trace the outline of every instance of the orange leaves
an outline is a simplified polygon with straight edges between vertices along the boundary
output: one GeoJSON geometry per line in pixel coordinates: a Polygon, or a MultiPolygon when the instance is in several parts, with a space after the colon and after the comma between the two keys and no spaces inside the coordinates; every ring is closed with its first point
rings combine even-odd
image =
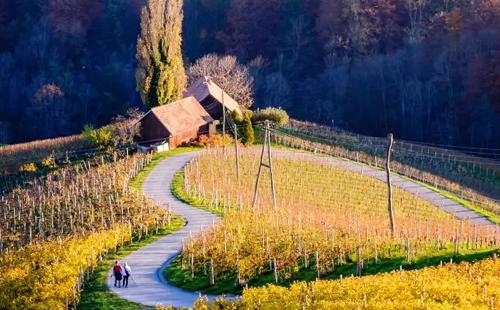
{"type": "Polygon", "coordinates": [[[37,91],[34,96],[35,100],[40,103],[41,102],[52,100],[58,97],[62,97],[64,94],[60,87],[55,84],[43,84],[37,91]]]}
{"type": "Polygon", "coordinates": [[[450,13],[446,14],[445,20],[446,22],[446,27],[448,31],[454,33],[458,33],[462,30],[463,24],[463,19],[461,14],[460,9],[456,8],[455,9],[450,12],[450,13]]]}

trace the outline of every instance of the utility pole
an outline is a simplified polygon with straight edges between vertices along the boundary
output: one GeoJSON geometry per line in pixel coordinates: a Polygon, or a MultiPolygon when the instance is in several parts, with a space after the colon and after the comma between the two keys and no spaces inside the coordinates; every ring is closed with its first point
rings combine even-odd
{"type": "Polygon", "coordinates": [[[259,167],[254,190],[253,204],[251,205],[254,207],[256,203],[257,199],[258,187],[262,170],[262,167],[268,168],[270,172],[271,186],[272,199],[273,203],[273,208],[276,208],[277,204],[276,203],[275,187],[273,174],[272,161],[271,144],[270,125],[267,119],[265,123],[266,125],[264,141],[261,152],[260,161],[259,167]],[[264,163],[264,154],[267,147],[268,163],[264,163]]]}
{"type": "Polygon", "coordinates": [[[238,142],[238,138],[237,125],[235,124],[233,124],[234,135],[235,153],[236,172],[237,179],[238,183],[238,186],[240,183],[239,164],[239,155],[238,142]]]}
{"type": "Polygon", "coordinates": [[[386,156],[386,171],[387,175],[388,197],[388,209],[390,222],[391,232],[392,237],[394,238],[396,233],[396,229],[394,216],[394,212],[392,202],[392,189],[390,171],[390,164],[392,147],[394,142],[392,133],[388,133],[388,142],[386,156]]]}
{"type": "Polygon", "coordinates": [[[225,111],[224,98],[224,92],[221,88],[222,96],[222,102],[223,120],[223,125],[222,123],[223,131],[222,139],[223,147],[223,154],[225,157],[226,152],[225,151],[225,135],[226,117],[225,111]]]}

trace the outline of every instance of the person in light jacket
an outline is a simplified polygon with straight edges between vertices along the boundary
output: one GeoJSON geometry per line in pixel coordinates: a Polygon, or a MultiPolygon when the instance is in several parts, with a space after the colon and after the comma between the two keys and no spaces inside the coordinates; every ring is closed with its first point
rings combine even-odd
{"type": "Polygon", "coordinates": [[[131,272],[132,272],[130,267],[126,261],[124,267],[122,267],[123,283],[123,287],[128,287],[128,282],[130,275],[131,277],[131,272]]]}

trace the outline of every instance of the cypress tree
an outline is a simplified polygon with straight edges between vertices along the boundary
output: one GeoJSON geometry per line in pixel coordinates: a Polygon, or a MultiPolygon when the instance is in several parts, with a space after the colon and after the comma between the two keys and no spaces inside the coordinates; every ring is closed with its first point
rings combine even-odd
{"type": "Polygon", "coordinates": [[[186,86],[186,77],[183,63],[181,47],[182,39],[182,25],[183,13],[182,8],[183,4],[183,0],[148,0],[141,14],[141,33],[138,39],[137,46],[137,58],[138,64],[136,75],[137,90],[140,92],[143,103],[149,108],[170,103],[181,98],[186,86]]]}
{"type": "Polygon", "coordinates": [[[250,112],[246,112],[244,116],[243,123],[244,121],[244,130],[242,139],[243,141],[246,145],[250,145],[254,143],[254,139],[255,139],[254,135],[254,131],[251,119],[251,114],[250,112]]]}

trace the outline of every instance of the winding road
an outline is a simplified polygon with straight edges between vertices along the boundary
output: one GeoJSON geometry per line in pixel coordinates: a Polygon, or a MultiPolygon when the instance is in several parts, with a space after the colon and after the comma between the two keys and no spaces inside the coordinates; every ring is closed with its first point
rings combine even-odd
{"type": "MultiPolygon", "coordinates": [[[[162,276],[162,271],[175,256],[181,251],[183,240],[189,238],[190,234],[197,234],[204,228],[217,222],[219,218],[213,214],[186,204],[180,201],[172,195],[169,189],[175,172],[182,168],[190,161],[197,156],[198,152],[189,152],[171,156],[163,161],[152,171],[143,184],[143,193],[154,200],[158,204],[170,209],[175,213],[185,218],[187,223],[182,229],[164,237],[148,245],[125,257],[122,261],[128,262],[133,270],[133,279],[130,283],[128,288],[114,288],[113,283],[113,278],[108,277],[108,287],[112,292],[121,297],[133,302],[151,306],[158,305],[180,307],[191,307],[200,294],[195,292],[186,291],[168,284],[162,276]]],[[[394,185],[430,202],[439,208],[460,218],[467,218],[477,224],[493,225],[490,221],[476,213],[418,184],[397,176],[392,176],[394,185]]],[[[305,154],[304,160],[320,160],[342,168],[378,179],[385,182],[385,172],[381,171],[356,163],[333,158],[321,157],[305,154]]],[[[287,152],[277,151],[274,156],[287,156],[287,152]]]]}
{"type": "Polygon", "coordinates": [[[161,238],[129,255],[122,259],[131,265],[133,282],[131,279],[128,288],[117,288],[113,286],[114,278],[108,277],[108,288],[114,293],[121,297],[133,302],[151,306],[161,305],[179,307],[191,307],[200,294],[183,290],[167,283],[162,276],[162,271],[175,256],[181,251],[183,240],[199,232],[204,228],[217,222],[219,218],[211,213],[188,205],[175,198],[169,190],[174,174],[197,155],[195,151],[172,156],[163,161],[152,171],[143,184],[143,193],[154,200],[157,204],[171,209],[176,214],[185,218],[187,224],[180,230],[161,238]]]}

